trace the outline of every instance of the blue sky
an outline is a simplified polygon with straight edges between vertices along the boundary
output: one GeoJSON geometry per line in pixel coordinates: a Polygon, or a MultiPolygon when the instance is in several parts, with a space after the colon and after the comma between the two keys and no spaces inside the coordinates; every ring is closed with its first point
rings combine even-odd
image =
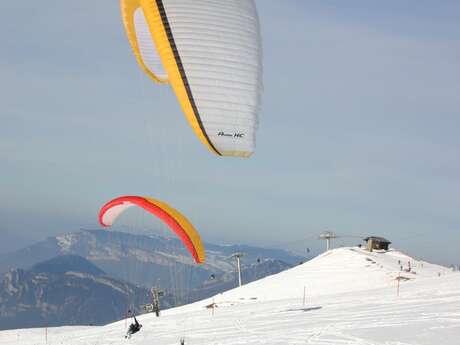
{"type": "MultiPolygon", "coordinates": [[[[117,1],[85,1],[74,2],[50,1],[45,3],[22,1],[0,3],[2,53],[0,57],[0,196],[0,232],[28,241],[85,227],[97,227],[97,211],[105,201],[122,194],[150,195],[167,201],[185,213],[200,231],[206,240],[274,246],[288,245],[297,250],[308,247],[318,251],[324,246],[314,238],[326,228],[344,236],[380,235],[391,239],[395,246],[417,256],[443,263],[460,262],[458,251],[452,244],[460,241],[460,135],[460,30],[458,1],[387,1],[378,3],[366,1],[258,1],[264,48],[264,95],[256,154],[250,160],[224,159],[213,156],[199,143],[188,126],[171,91],[153,84],[139,71],[124,34],[117,1]]],[[[128,225],[141,217],[143,226],[157,226],[134,211],[123,220],[128,225]]],[[[356,237],[342,237],[337,245],[357,243],[356,237]]]]}

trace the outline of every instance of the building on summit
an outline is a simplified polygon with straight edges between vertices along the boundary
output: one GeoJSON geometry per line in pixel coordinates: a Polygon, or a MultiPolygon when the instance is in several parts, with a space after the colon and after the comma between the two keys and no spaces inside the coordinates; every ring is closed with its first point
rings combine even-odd
{"type": "Polygon", "coordinates": [[[373,251],[374,249],[381,250],[388,250],[388,248],[391,243],[390,241],[382,237],[372,236],[370,236],[363,239],[367,244],[367,248],[369,251],[373,251]]]}

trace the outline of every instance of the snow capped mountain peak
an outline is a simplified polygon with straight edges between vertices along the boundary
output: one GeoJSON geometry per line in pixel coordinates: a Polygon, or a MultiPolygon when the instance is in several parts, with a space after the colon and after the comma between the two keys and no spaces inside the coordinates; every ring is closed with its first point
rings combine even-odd
{"type": "Polygon", "coordinates": [[[68,252],[72,246],[74,241],[74,237],[72,233],[69,233],[67,234],[56,236],[57,243],[63,252],[68,252]]]}

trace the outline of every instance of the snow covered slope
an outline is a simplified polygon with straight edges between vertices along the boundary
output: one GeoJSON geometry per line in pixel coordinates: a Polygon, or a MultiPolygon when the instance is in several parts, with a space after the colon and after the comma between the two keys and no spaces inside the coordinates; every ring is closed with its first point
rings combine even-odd
{"type": "MultiPolygon", "coordinates": [[[[211,299],[163,312],[159,319],[149,314],[138,318],[145,327],[130,340],[124,340],[125,320],[102,327],[67,327],[48,329],[48,344],[84,345],[135,344],[147,345],[156,344],[179,344],[180,337],[185,336],[185,344],[209,345],[242,344],[319,344],[400,345],[409,344],[458,345],[460,337],[460,274],[443,267],[416,260],[400,252],[372,253],[356,248],[340,248],[323,254],[309,262],[278,274],[216,296],[211,299]],[[401,280],[400,295],[396,295],[396,278],[399,274],[409,280],[401,280]],[[217,307],[210,309],[205,308],[213,299],[217,307]],[[406,270],[410,260],[411,272],[400,272],[401,266],[406,270]],[[303,302],[304,285],[308,295],[304,306],[303,302]]],[[[33,329],[0,332],[0,345],[24,344],[45,344],[45,329],[33,329]]]]}
{"type": "Polygon", "coordinates": [[[304,286],[307,296],[316,296],[372,289],[396,285],[396,278],[401,275],[401,281],[410,282],[435,277],[453,272],[452,270],[444,267],[417,260],[401,252],[393,250],[388,251],[372,252],[356,247],[352,248],[347,247],[331,250],[322,254],[310,261],[294,268],[265,278],[246,285],[239,289],[232,290],[215,297],[215,302],[236,301],[276,300],[290,298],[303,298],[304,286]]]}

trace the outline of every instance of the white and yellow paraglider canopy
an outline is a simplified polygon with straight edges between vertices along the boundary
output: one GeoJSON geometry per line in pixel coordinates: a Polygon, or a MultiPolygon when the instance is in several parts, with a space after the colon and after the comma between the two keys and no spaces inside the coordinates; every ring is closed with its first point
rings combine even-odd
{"type": "Polygon", "coordinates": [[[262,53],[260,32],[258,18],[254,0],[121,0],[122,15],[128,38],[140,67],[155,81],[161,83],[169,83],[173,88],[188,121],[199,138],[212,152],[224,156],[250,157],[255,147],[255,136],[258,123],[262,85],[262,53]]]}

